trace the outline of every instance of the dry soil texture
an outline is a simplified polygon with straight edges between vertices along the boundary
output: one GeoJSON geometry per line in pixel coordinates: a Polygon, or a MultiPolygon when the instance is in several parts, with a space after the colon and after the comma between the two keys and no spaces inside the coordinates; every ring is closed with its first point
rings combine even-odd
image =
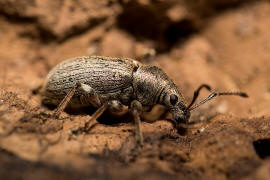
{"type": "MultiPolygon", "coordinates": [[[[0,0],[0,158],[0,179],[154,179],[270,179],[270,24],[270,1],[224,0],[179,1],[175,0],[162,1],[158,0],[53,0],[0,0]],[[135,145],[134,124],[131,117],[114,118],[109,116],[103,116],[90,132],[74,131],[78,126],[90,117],[88,110],[74,114],[63,113],[59,119],[50,118],[52,111],[41,104],[40,88],[49,70],[59,62],[72,57],[92,54],[107,56],[128,57],[140,60],[141,62],[161,67],[176,83],[188,102],[192,99],[194,89],[203,83],[207,83],[217,91],[246,91],[249,95],[248,99],[236,97],[221,97],[193,111],[188,130],[180,132],[176,130],[170,120],[170,114],[164,114],[164,110],[159,107],[153,112],[145,115],[142,128],[145,139],[145,146],[138,150],[135,145]]],[[[199,99],[207,96],[209,92],[203,91],[199,99]]]]}

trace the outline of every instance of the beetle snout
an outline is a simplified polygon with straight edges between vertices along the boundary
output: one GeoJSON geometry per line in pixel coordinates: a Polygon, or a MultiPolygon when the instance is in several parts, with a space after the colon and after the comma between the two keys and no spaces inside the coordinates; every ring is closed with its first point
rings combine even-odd
{"type": "Polygon", "coordinates": [[[177,123],[180,124],[187,124],[189,120],[190,116],[190,112],[185,112],[181,114],[174,114],[174,118],[177,123]]]}
{"type": "Polygon", "coordinates": [[[185,124],[186,122],[186,120],[184,116],[179,116],[181,117],[178,117],[175,119],[177,123],[181,124],[185,124]]]}

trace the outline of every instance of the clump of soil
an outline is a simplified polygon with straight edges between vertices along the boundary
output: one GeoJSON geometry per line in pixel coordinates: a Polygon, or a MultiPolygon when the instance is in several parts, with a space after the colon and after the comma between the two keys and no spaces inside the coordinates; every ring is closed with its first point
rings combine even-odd
{"type": "MultiPolygon", "coordinates": [[[[204,0],[199,3],[191,1],[153,1],[145,0],[123,1],[112,0],[94,1],[46,1],[30,0],[26,1],[12,0],[1,0],[0,5],[0,68],[0,175],[5,179],[84,179],[88,178],[103,179],[132,179],[136,178],[151,179],[179,178],[184,179],[270,179],[270,173],[270,81],[269,77],[270,67],[270,39],[269,22],[270,5],[268,1],[250,1],[232,0],[228,1],[204,0]],[[142,126],[145,142],[142,148],[136,148],[134,133],[135,127],[131,117],[125,116],[118,119],[105,114],[89,132],[75,131],[91,114],[89,110],[78,113],[63,113],[59,120],[51,117],[52,110],[42,105],[39,91],[49,70],[58,63],[68,58],[84,55],[98,55],[135,58],[143,63],[159,66],[170,76],[179,87],[187,102],[191,101],[194,91],[199,85],[207,83],[216,91],[243,91],[248,93],[249,99],[234,97],[220,97],[193,111],[188,128],[184,133],[178,132],[170,120],[172,116],[159,106],[152,112],[143,115],[144,119],[142,126]]],[[[198,100],[208,96],[208,92],[203,90],[198,100]]]]}

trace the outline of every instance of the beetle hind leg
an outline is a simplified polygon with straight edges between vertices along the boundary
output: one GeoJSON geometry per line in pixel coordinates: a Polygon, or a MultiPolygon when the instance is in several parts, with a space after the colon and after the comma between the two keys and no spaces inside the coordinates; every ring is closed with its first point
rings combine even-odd
{"type": "Polygon", "coordinates": [[[98,96],[98,95],[93,88],[86,84],[84,84],[79,82],[75,84],[73,88],[71,88],[71,89],[60,103],[57,108],[54,112],[53,115],[54,117],[58,118],[63,111],[74,95],[76,91],[80,91],[82,95],[80,97],[80,102],[83,104],[89,104],[89,103],[95,107],[99,107],[101,106],[101,102],[98,96]]]}
{"type": "Polygon", "coordinates": [[[70,101],[73,96],[74,95],[76,90],[77,90],[79,86],[78,82],[67,94],[64,98],[60,103],[53,113],[53,116],[56,118],[58,118],[65,108],[70,101]]]}

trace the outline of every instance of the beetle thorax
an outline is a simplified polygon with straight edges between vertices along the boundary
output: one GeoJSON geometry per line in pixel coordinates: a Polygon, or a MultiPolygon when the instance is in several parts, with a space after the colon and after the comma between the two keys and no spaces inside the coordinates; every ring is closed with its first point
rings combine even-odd
{"type": "Polygon", "coordinates": [[[133,74],[133,82],[134,94],[134,98],[142,103],[142,105],[149,106],[159,103],[159,99],[162,92],[166,87],[168,84],[168,78],[166,74],[160,69],[158,67],[152,66],[145,66],[143,65],[138,68],[133,74]]]}

